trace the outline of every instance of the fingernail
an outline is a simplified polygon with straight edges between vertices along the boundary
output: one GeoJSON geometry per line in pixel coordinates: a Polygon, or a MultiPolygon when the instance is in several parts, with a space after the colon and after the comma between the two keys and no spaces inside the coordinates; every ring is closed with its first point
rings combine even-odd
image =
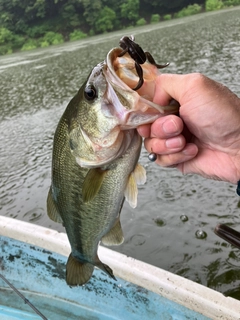
{"type": "Polygon", "coordinates": [[[174,120],[167,120],[163,123],[162,127],[163,131],[168,134],[175,133],[178,131],[177,128],[176,124],[174,120]]]}
{"type": "Polygon", "coordinates": [[[176,138],[167,139],[166,142],[166,147],[170,149],[174,149],[178,148],[182,146],[182,139],[178,138],[180,137],[174,137],[176,138]]]}

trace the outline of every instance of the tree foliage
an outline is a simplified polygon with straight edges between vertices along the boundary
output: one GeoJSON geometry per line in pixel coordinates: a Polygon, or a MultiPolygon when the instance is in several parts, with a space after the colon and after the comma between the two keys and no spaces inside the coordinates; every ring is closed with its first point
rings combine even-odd
{"type": "Polygon", "coordinates": [[[116,16],[115,12],[111,9],[109,7],[105,6],[100,11],[96,21],[94,25],[96,29],[97,30],[101,32],[105,32],[113,30],[114,26],[114,21],[116,20],[116,16]]]}
{"type": "Polygon", "coordinates": [[[139,0],[127,0],[123,2],[120,7],[121,9],[121,18],[128,23],[135,24],[136,22],[139,18],[139,0]]]}
{"type": "Polygon", "coordinates": [[[206,3],[206,11],[212,11],[221,9],[223,7],[223,3],[222,0],[207,0],[206,3]]]}
{"type": "Polygon", "coordinates": [[[240,4],[240,0],[197,0],[193,1],[189,0],[85,0],[0,0],[0,54],[9,53],[17,49],[28,50],[37,47],[42,47],[63,42],[63,41],[80,39],[89,35],[97,34],[125,28],[129,26],[142,25],[170,19],[174,16],[179,17],[196,13],[202,11],[205,6],[207,11],[214,10],[224,7],[240,4]]]}

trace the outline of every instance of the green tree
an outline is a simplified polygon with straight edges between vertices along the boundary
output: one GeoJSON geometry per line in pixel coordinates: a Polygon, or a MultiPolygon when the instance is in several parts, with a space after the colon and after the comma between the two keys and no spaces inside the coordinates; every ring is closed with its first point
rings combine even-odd
{"type": "Polygon", "coordinates": [[[136,21],[136,26],[141,26],[146,25],[147,22],[146,21],[144,18],[140,18],[140,19],[136,21]]]}
{"type": "Polygon", "coordinates": [[[69,38],[70,41],[73,41],[85,38],[87,37],[87,34],[82,32],[81,30],[74,30],[74,31],[70,33],[69,38]]]}
{"type": "Polygon", "coordinates": [[[160,21],[160,17],[159,14],[153,14],[152,13],[150,22],[153,23],[158,23],[160,21]]]}
{"type": "Polygon", "coordinates": [[[94,28],[95,24],[96,20],[97,21],[99,13],[102,9],[103,8],[101,0],[82,0],[84,11],[83,15],[85,18],[90,28],[94,28]]]}
{"type": "Polygon", "coordinates": [[[134,25],[139,18],[139,0],[126,0],[120,5],[121,11],[121,15],[122,19],[134,25]]]}
{"type": "Polygon", "coordinates": [[[64,40],[62,34],[53,32],[51,31],[50,31],[45,34],[44,39],[46,41],[50,44],[59,44],[64,42],[64,40]]]}
{"type": "Polygon", "coordinates": [[[206,0],[206,2],[205,7],[206,11],[211,11],[218,10],[222,8],[223,8],[223,2],[220,0],[206,0]]]}
{"type": "Polygon", "coordinates": [[[140,5],[140,14],[143,15],[144,13],[150,15],[154,12],[158,12],[162,15],[178,12],[179,11],[183,8],[193,4],[193,3],[201,5],[205,5],[205,0],[193,0],[195,1],[189,0],[170,0],[172,1],[166,0],[141,0],[140,5]]]}
{"type": "Polygon", "coordinates": [[[228,7],[231,6],[235,6],[240,5],[240,0],[222,0],[223,4],[223,5],[228,7]]]}
{"type": "Polygon", "coordinates": [[[13,34],[10,30],[6,29],[8,28],[0,27],[0,45],[3,44],[10,42],[13,38],[13,34]]]}
{"type": "Polygon", "coordinates": [[[20,6],[23,10],[25,7],[25,13],[26,17],[28,14],[29,19],[34,19],[35,17],[44,18],[46,14],[46,1],[44,0],[29,0],[31,1],[27,1],[27,5],[25,1],[24,0],[21,4],[19,3],[20,6]]]}
{"type": "Polygon", "coordinates": [[[182,17],[196,14],[201,12],[202,8],[201,6],[197,4],[192,4],[194,5],[190,5],[187,7],[182,9],[177,13],[176,13],[175,17],[178,18],[182,17]]]}
{"type": "Polygon", "coordinates": [[[99,13],[97,21],[95,23],[95,27],[97,32],[105,32],[113,30],[114,26],[114,22],[116,19],[116,14],[113,10],[106,6],[105,6],[99,13]]]}
{"type": "Polygon", "coordinates": [[[60,16],[61,21],[64,22],[65,25],[67,29],[72,29],[72,27],[79,27],[85,24],[87,22],[86,21],[83,15],[84,13],[84,8],[83,1],[81,0],[70,0],[66,1],[62,1],[63,3],[59,10],[60,16]]]}
{"type": "Polygon", "coordinates": [[[56,43],[60,43],[67,39],[73,40],[98,33],[106,32],[126,27],[132,25],[142,25],[148,22],[157,22],[161,15],[165,21],[173,16],[183,16],[198,13],[206,4],[206,11],[218,10],[224,7],[238,5],[240,4],[240,0],[171,0],[173,1],[165,0],[0,0],[0,54],[9,53],[17,49],[27,50],[41,46],[46,46],[56,43]]]}

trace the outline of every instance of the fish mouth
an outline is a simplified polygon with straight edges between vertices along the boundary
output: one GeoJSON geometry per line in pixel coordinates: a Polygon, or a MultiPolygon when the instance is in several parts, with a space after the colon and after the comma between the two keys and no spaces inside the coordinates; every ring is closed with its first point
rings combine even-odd
{"type": "Polygon", "coordinates": [[[113,83],[108,83],[107,94],[107,99],[113,107],[110,111],[113,117],[118,119],[118,125],[121,130],[127,130],[136,128],[140,125],[150,123],[154,121],[162,115],[164,115],[164,110],[158,105],[142,97],[136,92],[132,90],[129,87],[125,88],[126,84],[122,81],[124,89],[120,86],[113,83]]]}
{"type": "Polygon", "coordinates": [[[153,98],[155,93],[156,79],[160,73],[156,67],[150,63],[145,63],[142,65],[144,82],[141,88],[136,91],[129,86],[130,84],[134,87],[138,78],[136,75],[135,64],[134,60],[128,55],[125,59],[118,57],[122,50],[121,48],[113,48],[107,55],[106,59],[103,66],[103,72],[107,81],[106,99],[113,107],[111,111],[110,110],[111,115],[118,119],[118,122],[121,130],[127,130],[136,128],[141,125],[151,123],[160,117],[169,114],[178,114],[179,108],[179,104],[167,106],[161,106],[153,102],[153,98]]]}

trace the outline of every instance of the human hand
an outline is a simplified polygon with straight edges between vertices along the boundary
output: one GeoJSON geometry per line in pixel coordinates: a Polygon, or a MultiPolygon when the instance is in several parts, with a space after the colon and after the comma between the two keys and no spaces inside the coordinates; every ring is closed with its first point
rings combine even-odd
{"type": "Polygon", "coordinates": [[[172,115],[161,117],[152,124],[140,126],[138,129],[139,134],[145,138],[144,144],[148,152],[153,152],[157,154],[157,158],[156,163],[165,167],[175,167],[180,170],[183,174],[194,173],[198,174],[207,178],[226,181],[236,184],[240,177],[240,98],[223,85],[200,74],[195,73],[184,75],[162,74],[156,79],[156,89],[154,97],[154,102],[160,105],[168,105],[172,98],[176,100],[180,103],[180,117],[172,115]]]}

